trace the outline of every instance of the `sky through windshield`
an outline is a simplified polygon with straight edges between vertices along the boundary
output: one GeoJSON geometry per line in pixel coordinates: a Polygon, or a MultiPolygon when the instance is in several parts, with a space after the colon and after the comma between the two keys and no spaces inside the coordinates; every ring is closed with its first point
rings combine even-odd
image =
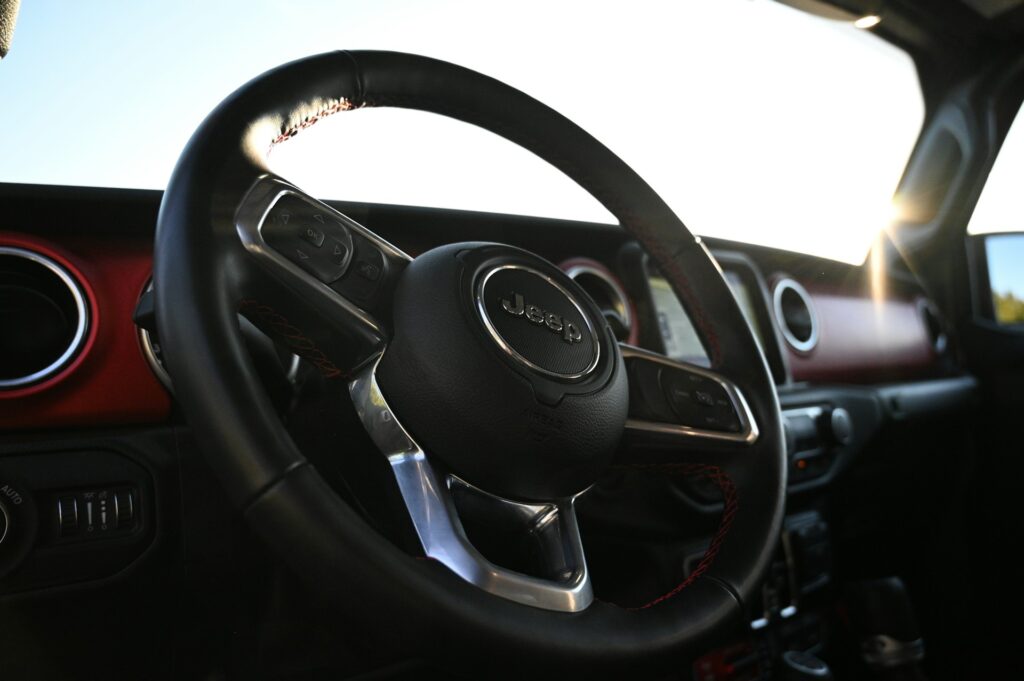
{"type": "MultiPolygon", "coordinates": [[[[497,77],[549,104],[595,135],[647,179],[695,233],[803,251],[850,262],[862,262],[874,237],[891,217],[891,197],[921,126],[924,107],[911,60],[869,32],[803,14],[768,0],[692,0],[681,2],[398,2],[120,2],[72,3],[36,0],[23,3],[12,51],[0,65],[0,123],[6,131],[0,181],[163,188],[188,137],[209,110],[241,83],[282,62],[333,48],[395,49],[446,59],[497,77]]],[[[274,151],[273,168],[320,197],[446,207],[601,221],[612,219],[594,200],[536,157],[471,126],[412,111],[372,110],[332,117],[274,151]]]]}

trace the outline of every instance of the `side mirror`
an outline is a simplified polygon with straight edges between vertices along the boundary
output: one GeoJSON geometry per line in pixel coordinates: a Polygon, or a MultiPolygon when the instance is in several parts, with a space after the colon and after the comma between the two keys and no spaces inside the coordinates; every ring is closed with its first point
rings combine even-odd
{"type": "Polygon", "coordinates": [[[1000,325],[1024,332],[1024,232],[1011,232],[974,235],[970,237],[973,283],[976,309],[980,315],[1000,325]]]}

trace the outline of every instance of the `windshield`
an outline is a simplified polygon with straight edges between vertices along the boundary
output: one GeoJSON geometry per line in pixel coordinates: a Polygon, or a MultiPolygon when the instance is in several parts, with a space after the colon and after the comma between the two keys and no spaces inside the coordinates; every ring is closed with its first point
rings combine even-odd
{"type": "MultiPolygon", "coordinates": [[[[695,233],[805,252],[854,263],[862,263],[876,234],[891,218],[891,198],[923,121],[923,103],[911,58],[866,30],[802,13],[768,0],[693,0],[686,2],[543,2],[520,0],[504,5],[476,2],[180,2],[74,3],[36,0],[23,4],[11,53],[0,65],[0,123],[5,131],[0,181],[162,189],[190,133],[222,98],[256,74],[289,60],[330,49],[390,49],[424,54],[465,65],[516,86],[570,117],[615,151],[657,190],[695,233]]],[[[321,198],[458,208],[608,222],[612,216],[581,190],[534,156],[473,127],[427,114],[390,110],[365,110],[332,117],[274,150],[272,168],[321,198]]]]}

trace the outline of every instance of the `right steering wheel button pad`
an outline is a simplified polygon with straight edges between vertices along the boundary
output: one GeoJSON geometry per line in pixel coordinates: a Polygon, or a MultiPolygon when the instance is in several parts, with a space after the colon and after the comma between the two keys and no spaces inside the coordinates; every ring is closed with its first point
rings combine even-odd
{"type": "Polygon", "coordinates": [[[630,412],[633,417],[656,422],[672,423],[696,429],[734,433],[740,432],[741,426],[735,403],[722,384],[706,375],[639,359],[631,359],[626,363],[629,368],[631,399],[630,412]]]}
{"type": "Polygon", "coordinates": [[[734,406],[724,387],[716,381],[705,376],[679,369],[664,367],[661,369],[660,382],[668,402],[681,425],[708,430],[738,432],[740,428],[739,420],[734,406]]]}

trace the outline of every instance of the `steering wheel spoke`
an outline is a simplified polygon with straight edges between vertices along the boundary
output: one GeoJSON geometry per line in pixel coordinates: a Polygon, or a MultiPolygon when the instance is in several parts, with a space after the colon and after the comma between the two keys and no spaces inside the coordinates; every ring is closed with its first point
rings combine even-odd
{"type": "Polygon", "coordinates": [[[698,461],[708,463],[709,459],[726,457],[747,451],[759,438],[759,429],[742,390],[731,380],[717,371],[674,360],[662,355],[625,344],[619,344],[630,381],[630,405],[624,446],[618,462],[641,462],[647,459],[660,462],[698,461]]]}
{"type": "Polygon", "coordinates": [[[278,178],[264,174],[249,189],[235,213],[235,227],[242,244],[252,259],[252,276],[247,278],[241,312],[267,333],[284,341],[294,353],[308,360],[329,376],[344,375],[380,351],[390,334],[389,311],[394,282],[411,258],[393,245],[345,215],[278,178]]]}
{"type": "Polygon", "coordinates": [[[568,612],[583,611],[594,600],[572,498],[537,502],[514,501],[486,492],[444,470],[428,456],[401,424],[389,406],[376,381],[376,361],[366,367],[350,384],[350,392],[360,418],[371,437],[389,461],[401,495],[426,557],[438,561],[464,580],[494,595],[541,609],[568,612]],[[533,575],[500,566],[489,560],[471,539],[468,529],[472,524],[483,529],[481,534],[491,534],[506,546],[519,544],[529,555],[533,575]]]}

